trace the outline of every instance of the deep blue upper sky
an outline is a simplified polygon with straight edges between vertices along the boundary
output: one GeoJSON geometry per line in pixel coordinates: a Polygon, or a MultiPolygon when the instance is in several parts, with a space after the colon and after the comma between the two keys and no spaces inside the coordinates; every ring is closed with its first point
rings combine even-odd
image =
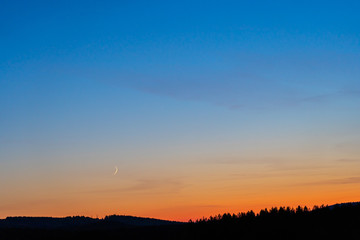
{"type": "MultiPolygon", "coordinates": [[[[53,117],[52,126],[63,126],[63,122],[81,109],[79,116],[93,116],[99,108],[107,114],[122,115],[114,110],[134,113],[135,120],[139,103],[145,98],[149,109],[158,106],[159,101],[172,109],[181,108],[181,103],[205,103],[207,107],[216,106],[238,111],[242,114],[247,111],[267,112],[297,110],[298,114],[305,109],[333,109],[335,105],[358,106],[360,66],[359,24],[360,20],[358,1],[221,1],[180,1],[176,3],[165,1],[116,1],[112,2],[74,1],[2,1],[0,11],[0,74],[1,126],[4,138],[16,137],[18,133],[6,133],[18,125],[31,132],[36,123],[29,123],[38,117],[46,126],[53,117]],[[172,105],[174,100],[180,101],[180,105],[172,105]]],[[[182,115],[192,115],[194,110],[190,110],[182,115]]]]}
{"type": "Polygon", "coordinates": [[[63,81],[76,77],[90,79],[181,99],[201,100],[230,107],[262,107],[266,105],[283,105],[283,100],[289,104],[309,98],[341,92],[348,92],[359,86],[357,79],[359,75],[359,26],[360,18],[357,12],[360,4],[355,1],[300,1],[295,3],[286,1],[208,1],[204,2],[184,1],[176,3],[165,1],[118,1],[105,3],[86,1],[40,1],[24,2],[4,1],[1,8],[1,57],[0,62],[2,79],[13,79],[22,74],[41,85],[59,78],[63,81]]]}

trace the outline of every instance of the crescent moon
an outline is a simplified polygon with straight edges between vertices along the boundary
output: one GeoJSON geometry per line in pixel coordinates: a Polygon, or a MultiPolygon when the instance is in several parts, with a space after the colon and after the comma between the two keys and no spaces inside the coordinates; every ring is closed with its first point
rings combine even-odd
{"type": "Polygon", "coordinates": [[[118,168],[119,167],[115,166],[115,171],[113,175],[116,175],[118,172],[118,168]]]}

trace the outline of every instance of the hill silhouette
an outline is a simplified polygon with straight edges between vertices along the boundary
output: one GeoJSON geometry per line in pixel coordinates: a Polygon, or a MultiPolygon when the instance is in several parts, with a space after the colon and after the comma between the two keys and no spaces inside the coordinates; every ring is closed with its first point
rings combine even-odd
{"type": "Polygon", "coordinates": [[[103,219],[93,218],[81,216],[67,217],[63,218],[41,217],[8,217],[4,220],[0,220],[0,229],[12,228],[21,229],[75,229],[82,228],[80,229],[90,228],[94,229],[95,228],[126,227],[149,226],[158,226],[175,224],[179,224],[181,222],[170,221],[151,218],[146,218],[130,216],[122,215],[110,215],[112,216],[107,216],[103,219]]]}
{"type": "Polygon", "coordinates": [[[183,223],[147,218],[143,218],[128,216],[108,216],[103,219],[96,219],[85,217],[50,218],[28,217],[9,217],[0,221],[0,239],[359,239],[360,233],[360,202],[355,203],[346,203],[329,206],[315,206],[311,209],[307,207],[292,208],[288,207],[276,207],[261,210],[257,215],[252,211],[235,214],[226,213],[183,223]]]}

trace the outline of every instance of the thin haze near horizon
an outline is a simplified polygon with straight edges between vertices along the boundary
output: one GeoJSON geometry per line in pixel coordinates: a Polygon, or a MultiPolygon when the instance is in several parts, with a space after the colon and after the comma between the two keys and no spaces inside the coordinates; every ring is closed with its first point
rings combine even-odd
{"type": "Polygon", "coordinates": [[[75,215],[98,216],[122,214],[177,220],[187,220],[220,213],[253,210],[274,206],[328,204],[359,200],[360,170],[360,18],[359,1],[107,1],[1,1],[0,9],[0,219],[9,216],[62,216],[75,215]]]}

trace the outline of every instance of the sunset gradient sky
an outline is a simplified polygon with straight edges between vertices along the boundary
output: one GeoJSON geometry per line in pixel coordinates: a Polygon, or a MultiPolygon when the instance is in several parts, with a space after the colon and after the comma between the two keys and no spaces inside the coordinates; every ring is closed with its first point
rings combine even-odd
{"type": "Polygon", "coordinates": [[[5,1],[0,2],[0,218],[11,216],[57,216],[80,215],[99,217],[112,214],[123,214],[177,220],[186,220],[227,212],[238,212],[282,205],[318,205],[360,200],[360,1],[111,1],[5,1]],[[116,165],[120,170],[113,176],[116,165]]]}

